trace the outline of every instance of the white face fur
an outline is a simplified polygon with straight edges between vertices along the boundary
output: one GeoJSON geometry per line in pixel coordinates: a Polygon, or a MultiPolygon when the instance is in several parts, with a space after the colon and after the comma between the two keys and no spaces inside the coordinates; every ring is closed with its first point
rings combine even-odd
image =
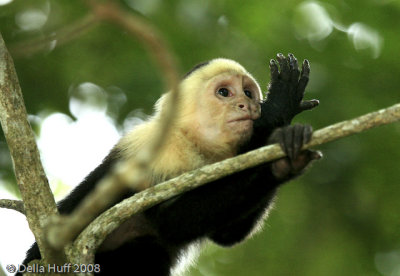
{"type": "Polygon", "coordinates": [[[213,78],[208,82],[203,93],[203,97],[199,97],[197,113],[196,112],[199,129],[199,134],[206,140],[212,143],[218,140],[223,143],[227,143],[233,147],[237,147],[251,137],[253,126],[253,121],[260,116],[260,107],[256,87],[252,81],[246,76],[237,74],[233,75],[225,73],[213,78]]]}
{"type": "Polygon", "coordinates": [[[200,145],[203,150],[211,149],[217,155],[221,155],[217,151],[220,150],[222,155],[235,155],[238,147],[248,140],[251,136],[253,129],[253,121],[260,117],[260,108],[261,94],[260,89],[253,77],[244,70],[241,66],[236,63],[233,64],[240,67],[232,69],[230,64],[226,64],[224,59],[222,64],[213,65],[213,63],[197,70],[201,71],[191,80],[196,84],[189,86],[191,91],[183,91],[183,93],[196,94],[196,98],[191,100],[192,109],[190,113],[191,121],[186,121],[187,125],[186,128],[192,139],[200,145]],[[217,73],[213,75],[213,69],[217,73]]]}

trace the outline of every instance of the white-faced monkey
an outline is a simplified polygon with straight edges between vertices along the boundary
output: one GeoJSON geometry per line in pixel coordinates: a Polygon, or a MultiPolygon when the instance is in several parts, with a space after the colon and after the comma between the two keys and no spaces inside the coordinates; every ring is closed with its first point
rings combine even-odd
{"type": "MultiPolygon", "coordinates": [[[[180,105],[176,113],[176,119],[171,127],[171,131],[159,156],[151,165],[152,176],[148,181],[154,185],[193,169],[228,158],[271,143],[279,143],[287,157],[236,173],[200,187],[159,204],[139,214],[134,215],[107,237],[95,254],[95,263],[100,265],[101,275],[148,275],[167,276],[181,260],[189,246],[205,240],[210,240],[222,246],[230,246],[242,241],[257,230],[267,213],[278,186],[299,175],[311,161],[321,157],[320,152],[300,149],[311,139],[312,129],[307,125],[289,125],[295,115],[318,105],[318,100],[303,101],[304,92],[309,78],[309,63],[305,59],[300,72],[296,58],[291,54],[286,57],[278,53],[276,61],[270,61],[271,79],[265,99],[257,82],[239,63],[226,59],[215,59],[198,65],[185,75],[181,83],[180,105]]],[[[128,160],[135,157],[139,149],[145,145],[157,128],[169,96],[168,92],[157,102],[154,116],[146,122],[138,126],[122,138],[100,165],[58,205],[60,213],[69,214],[108,171],[117,160],[128,160]]],[[[34,259],[40,259],[39,249],[35,243],[27,254],[24,264],[34,259]]],[[[136,192],[132,191],[125,196],[130,196],[136,192]]]]}

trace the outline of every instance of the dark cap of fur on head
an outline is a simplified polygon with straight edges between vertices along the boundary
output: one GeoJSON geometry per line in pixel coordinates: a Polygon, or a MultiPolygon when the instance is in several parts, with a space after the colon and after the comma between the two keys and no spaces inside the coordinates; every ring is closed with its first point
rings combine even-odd
{"type": "Polygon", "coordinates": [[[203,67],[209,64],[211,62],[209,61],[205,61],[207,62],[203,62],[196,65],[189,71],[184,75],[183,79],[185,79],[194,72],[202,67],[203,67]]]}

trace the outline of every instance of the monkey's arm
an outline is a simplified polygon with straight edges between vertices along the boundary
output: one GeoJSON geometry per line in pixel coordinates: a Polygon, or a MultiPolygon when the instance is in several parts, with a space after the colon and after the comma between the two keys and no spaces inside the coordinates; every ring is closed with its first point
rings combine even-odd
{"type": "MultiPolygon", "coordinates": [[[[179,244],[191,241],[195,239],[208,236],[241,218],[245,219],[249,214],[256,210],[258,206],[262,205],[266,206],[273,195],[276,187],[279,183],[275,180],[268,166],[249,169],[207,184],[158,205],[150,209],[147,213],[149,218],[156,226],[161,234],[165,239],[179,244]]],[[[246,224],[244,231],[247,233],[250,226],[246,224]]]]}
{"type": "Polygon", "coordinates": [[[300,174],[307,164],[315,158],[311,151],[298,152],[302,145],[307,142],[311,135],[308,127],[298,125],[286,127],[273,137],[279,140],[270,142],[279,142],[283,144],[290,157],[239,172],[195,189],[150,209],[148,215],[165,239],[179,243],[186,242],[203,237],[210,237],[219,243],[226,245],[241,241],[253,228],[257,221],[261,216],[273,197],[276,189],[280,184],[300,174]]]}
{"type": "MultiPolygon", "coordinates": [[[[308,150],[300,152],[302,144],[308,143],[312,135],[312,130],[311,126],[304,126],[296,124],[292,126],[283,128],[279,128],[275,130],[268,140],[269,143],[279,143],[287,155],[288,157],[280,159],[271,163],[270,169],[272,170],[272,173],[277,180],[282,182],[290,180],[301,174],[306,164],[307,164],[312,160],[320,159],[323,155],[319,152],[308,150]]],[[[236,221],[217,231],[210,236],[212,240],[221,245],[228,246],[232,245],[246,238],[250,232],[256,225],[265,212],[268,205],[264,201],[245,217],[240,218],[236,221]]],[[[266,202],[271,202],[272,198],[266,202]]]]}
{"type": "Polygon", "coordinates": [[[209,235],[209,238],[216,243],[222,246],[231,246],[246,239],[253,229],[257,227],[258,222],[263,218],[265,213],[268,207],[271,203],[273,199],[274,193],[271,193],[271,199],[261,203],[253,212],[219,229],[209,235]]]}

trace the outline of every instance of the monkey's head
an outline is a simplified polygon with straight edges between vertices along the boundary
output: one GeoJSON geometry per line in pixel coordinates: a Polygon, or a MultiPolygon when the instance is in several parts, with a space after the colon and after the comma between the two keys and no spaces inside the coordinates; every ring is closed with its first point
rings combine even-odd
{"type": "MultiPolygon", "coordinates": [[[[217,155],[234,155],[239,147],[251,137],[253,130],[253,121],[260,117],[261,110],[260,105],[262,98],[261,90],[255,79],[239,64],[232,60],[219,58],[199,65],[187,74],[180,84],[181,92],[176,126],[195,143],[204,154],[208,149],[217,155]]],[[[159,103],[158,107],[162,109],[163,103],[159,103]]]]}

